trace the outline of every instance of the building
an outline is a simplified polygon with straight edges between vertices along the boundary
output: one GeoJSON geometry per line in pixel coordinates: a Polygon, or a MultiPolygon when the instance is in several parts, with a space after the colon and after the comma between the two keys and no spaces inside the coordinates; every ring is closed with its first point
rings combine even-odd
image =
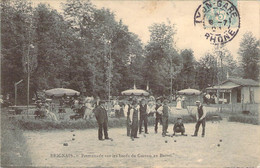
{"type": "Polygon", "coordinates": [[[217,92],[218,88],[220,93],[219,98],[219,102],[222,103],[228,104],[239,103],[260,103],[260,87],[259,82],[255,81],[251,79],[242,79],[232,78],[228,78],[227,80],[216,86],[206,88],[207,93],[208,93],[212,96],[217,94],[217,92]]]}

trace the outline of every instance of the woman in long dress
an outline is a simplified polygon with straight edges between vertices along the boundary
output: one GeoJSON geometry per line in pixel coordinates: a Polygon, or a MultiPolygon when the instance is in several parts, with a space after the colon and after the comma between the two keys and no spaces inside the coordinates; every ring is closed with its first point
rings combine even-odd
{"type": "Polygon", "coordinates": [[[85,103],[86,110],[85,111],[83,119],[88,119],[92,118],[93,113],[92,112],[93,109],[92,104],[92,99],[90,98],[86,98],[85,103]]]}
{"type": "Polygon", "coordinates": [[[178,110],[182,109],[182,106],[181,101],[182,103],[182,99],[179,95],[176,101],[177,101],[176,109],[178,110]]]}

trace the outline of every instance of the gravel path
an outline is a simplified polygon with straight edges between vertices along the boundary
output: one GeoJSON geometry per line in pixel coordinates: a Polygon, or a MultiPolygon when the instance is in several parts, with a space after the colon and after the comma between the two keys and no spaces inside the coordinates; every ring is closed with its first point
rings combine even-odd
{"type": "MultiPolygon", "coordinates": [[[[75,167],[80,166],[109,166],[113,167],[117,166],[142,167],[156,166],[163,167],[232,167],[236,166],[245,167],[252,167],[260,166],[260,126],[238,123],[231,123],[224,121],[218,123],[206,122],[206,137],[192,137],[189,135],[193,134],[195,124],[187,124],[185,125],[188,136],[184,137],[180,136],[176,137],[162,137],[161,132],[154,134],[153,127],[149,127],[150,134],[145,136],[142,134],[138,136],[141,138],[132,141],[125,134],[127,129],[123,128],[114,128],[109,130],[109,135],[113,140],[97,141],[97,129],[81,130],[74,130],[72,133],[71,130],[55,131],[41,131],[25,132],[24,134],[27,140],[32,161],[34,166],[71,166],[75,167]],[[65,142],[69,146],[64,146],[65,142]]],[[[172,125],[170,125],[168,130],[172,135],[172,125]]]]}

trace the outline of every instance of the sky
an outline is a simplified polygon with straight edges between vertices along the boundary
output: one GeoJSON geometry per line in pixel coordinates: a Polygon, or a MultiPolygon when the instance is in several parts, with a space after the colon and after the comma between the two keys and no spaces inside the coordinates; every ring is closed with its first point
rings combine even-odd
{"type": "MultiPolygon", "coordinates": [[[[194,57],[197,59],[204,56],[208,52],[213,52],[215,46],[209,43],[204,37],[205,31],[202,27],[194,26],[194,14],[199,5],[202,4],[202,0],[198,1],[157,1],[153,0],[147,1],[139,1],[99,0],[93,0],[92,3],[98,8],[104,7],[109,9],[114,12],[118,21],[122,19],[123,23],[128,26],[128,30],[138,35],[141,40],[144,44],[148,43],[150,35],[149,28],[153,23],[161,23],[170,20],[172,24],[175,24],[176,32],[174,39],[176,43],[176,48],[180,51],[184,49],[192,49],[194,52],[194,57]]],[[[260,39],[260,1],[237,1],[237,8],[239,12],[241,25],[238,33],[234,39],[226,44],[225,48],[229,50],[236,60],[238,57],[239,44],[243,36],[246,32],[252,32],[257,39],[260,39]]],[[[35,5],[41,2],[48,4],[53,8],[61,12],[61,3],[65,3],[65,0],[34,0],[32,1],[35,5]]]]}

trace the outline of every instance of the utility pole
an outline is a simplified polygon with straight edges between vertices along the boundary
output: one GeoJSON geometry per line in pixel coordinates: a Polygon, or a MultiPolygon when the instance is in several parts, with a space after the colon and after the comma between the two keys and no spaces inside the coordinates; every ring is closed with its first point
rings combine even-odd
{"type": "MultiPolygon", "coordinates": [[[[217,94],[217,98],[218,110],[220,113],[219,103],[220,105],[219,101],[220,93],[220,85],[222,81],[223,75],[223,67],[222,65],[223,53],[221,49],[224,46],[219,46],[218,44],[217,49],[218,56],[217,60],[218,60],[218,57],[220,61],[217,61],[217,68],[218,69],[217,74],[217,81],[218,85],[217,94]],[[219,71],[219,67],[220,65],[220,69],[219,71]]],[[[221,109],[222,111],[222,107],[221,105],[221,109]]],[[[224,97],[223,98],[224,100],[224,97]]]]}
{"type": "Polygon", "coordinates": [[[17,104],[17,85],[21,83],[23,80],[23,79],[19,81],[14,84],[15,90],[15,107],[17,104]]]}
{"type": "Polygon", "coordinates": [[[30,57],[29,59],[30,55],[29,57],[30,53],[30,48],[32,48],[33,50],[34,47],[31,43],[28,47],[27,60],[27,118],[29,114],[29,105],[30,97],[29,99],[30,95],[30,90],[29,92],[30,88],[30,57]]]}
{"type": "Polygon", "coordinates": [[[111,89],[111,81],[112,77],[111,72],[112,67],[111,52],[111,42],[109,39],[108,43],[109,41],[109,73],[108,77],[109,75],[108,88],[108,92],[109,90],[108,97],[109,103],[110,103],[111,89]]]}
{"type": "Polygon", "coordinates": [[[170,59],[170,67],[171,65],[170,70],[170,79],[171,77],[170,82],[171,83],[170,90],[170,97],[172,97],[173,87],[172,89],[173,82],[173,78],[172,80],[173,76],[173,69],[172,65],[173,67],[172,59],[170,59]]]}

